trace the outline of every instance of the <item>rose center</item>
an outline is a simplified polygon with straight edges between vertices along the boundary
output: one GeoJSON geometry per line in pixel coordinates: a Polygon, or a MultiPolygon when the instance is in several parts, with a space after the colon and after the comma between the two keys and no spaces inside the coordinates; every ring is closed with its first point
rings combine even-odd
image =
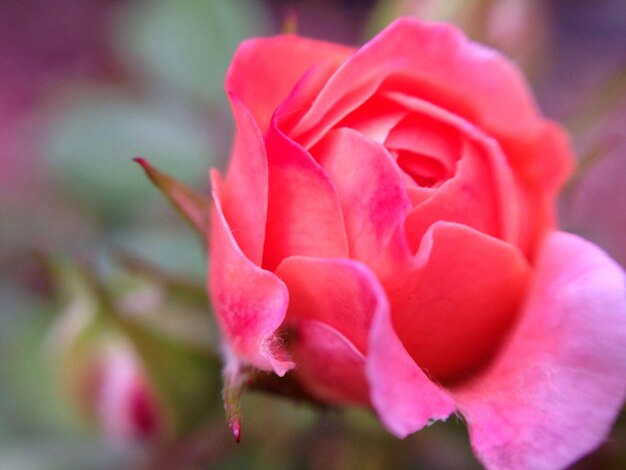
{"type": "Polygon", "coordinates": [[[454,175],[454,168],[445,164],[438,159],[426,155],[404,150],[391,150],[392,155],[396,157],[397,164],[418,186],[425,187],[436,187],[454,175]]]}
{"type": "Polygon", "coordinates": [[[456,165],[461,153],[461,138],[458,132],[432,118],[415,113],[411,113],[397,123],[389,132],[384,142],[385,146],[395,158],[398,165],[411,180],[420,187],[432,188],[438,186],[455,175],[456,165]]]}

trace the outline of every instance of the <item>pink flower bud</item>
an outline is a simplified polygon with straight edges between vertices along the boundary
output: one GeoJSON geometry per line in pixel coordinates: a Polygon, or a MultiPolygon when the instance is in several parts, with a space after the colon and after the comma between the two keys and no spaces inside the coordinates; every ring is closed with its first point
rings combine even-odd
{"type": "Polygon", "coordinates": [[[80,388],[79,393],[88,413],[107,439],[114,441],[137,441],[154,440],[163,436],[166,430],[164,412],[146,376],[145,371],[135,353],[128,347],[113,343],[101,349],[84,366],[84,375],[78,383],[80,388]]]}

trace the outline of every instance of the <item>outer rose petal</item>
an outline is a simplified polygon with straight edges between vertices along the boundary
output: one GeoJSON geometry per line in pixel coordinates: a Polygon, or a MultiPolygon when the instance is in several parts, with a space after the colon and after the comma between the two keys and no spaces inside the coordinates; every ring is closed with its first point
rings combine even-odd
{"type": "Polygon", "coordinates": [[[400,341],[392,325],[388,307],[377,312],[371,328],[366,372],[370,386],[370,395],[371,401],[382,423],[397,436],[403,438],[412,433],[419,430],[432,421],[444,419],[454,411],[454,402],[449,395],[429,379],[410,356],[400,341]]]}
{"type": "Polygon", "coordinates": [[[286,323],[295,327],[297,331],[297,337],[292,350],[297,366],[296,372],[303,382],[320,398],[336,403],[343,402],[369,404],[368,385],[365,376],[365,357],[372,318],[383,311],[387,312],[389,307],[386,295],[374,274],[362,263],[348,259],[334,259],[299,257],[291,257],[284,260],[275,271],[289,288],[290,300],[286,323]]]}
{"type": "Polygon", "coordinates": [[[268,178],[267,157],[263,138],[251,114],[236,96],[231,95],[231,102],[237,129],[237,134],[226,179],[220,199],[225,217],[228,221],[231,231],[243,253],[256,265],[261,265],[264,245],[268,198],[268,178]]]}
{"type": "Polygon", "coordinates": [[[328,176],[307,151],[284,135],[276,126],[274,120],[266,138],[269,174],[269,192],[267,225],[263,266],[272,271],[285,258],[296,255],[346,258],[350,256],[342,212],[335,186],[328,176]]]}
{"type": "Polygon", "coordinates": [[[548,238],[539,257],[534,285],[519,324],[497,360],[478,380],[455,392],[459,407],[468,422],[470,435],[474,451],[487,467],[507,469],[544,469],[563,468],[597,447],[607,436],[625,398],[626,391],[626,299],[624,275],[620,268],[595,246],[573,235],[558,232],[548,238]]]}
{"type": "Polygon", "coordinates": [[[402,343],[415,362],[437,380],[447,383],[466,379],[486,364],[500,344],[502,339],[514,321],[523,301],[530,273],[529,265],[521,253],[516,247],[462,225],[440,221],[434,224],[424,237],[416,257],[422,267],[406,277],[402,283],[389,292],[393,324],[402,343]]]}
{"type": "Polygon", "coordinates": [[[387,308],[387,298],[374,274],[362,263],[348,259],[332,259],[305,257],[286,258],[277,268],[276,273],[286,284],[290,294],[290,302],[288,312],[288,320],[307,319],[320,321],[335,329],[349,340],[362,353],[366,352],[371,319],[378,309],[387,308]]]}
{"type": "Polygon", "coordinates": [[[368,386],[365,375],[365,357],[354,345],[336,330],[325,323],[312,320],[302,320],[297,322],[297,340],[291,350],[294,359],[296,363],[296,373],[300,381],[318,398],[327,402],[341,404],[352,404],[369,405],[368,386]]]}
{"type": "Polygon", "coordinates": [[[390,89],[411,91],[415,95],[437,104],[501,134],[524,135],[539,123],[536,106],[522,78],[512,64],[493,50],[467,40],[458,29],[444,24],[428,24],[409,19],[399,19],[362,47],[342,65],[320,93],[314,104],[294,130],[295,134],[302,134],[303,142],[316,141],[318,136],[370,96],[389,76],[397,80],[390,89]]]}
{"type": "Polygon", "coordinates": [[[243,42],[235,53],[226,77],[226,91],[237,95],[251,112],[263,134],[267,130],[272,116],[277,107],[290,93],[296,84],[308,69],[317,64],[330,62],[338,65],[345,60],[352,51],[351,48],[327,42],[311,40],[289,35],[284,35],[271,38],[254,39],[243,42]]]}
{"type": "Polygon", "coordinates": [[[570,147],[569,137],[564,130],[557,125],[547,122],[540,128],[527,146],[504,142],[503,147],[506,152],[519,162],[529,163],[523,168],[518,170],[521,174],[522,183],[520,188],[522,205],[520,219],[524,222],[521,228],[522,240],[526,240],[532,255],[536,255],[536,251],[546,235],[557,228],[556,211],[556,199],[558,191],[573,169],[572,151],[570,147]]]}
{"type": "Polygon", "coordinates": [[[283,322],[289,301],[287,289],[281,280],[272,273],[255,265],[242,253],[233,236],[222,211],[220,200],[221,186],[218,175],[215,171],[212,175],[214,206],[211,228],[211,251],[212,257],[209,276],[209,289],[217,318],[229,347],[239,359],[263,370],[272,370],[282,377],[293,365],[279,346],[280,342],[276,337],[275,332],[283,322]]]}

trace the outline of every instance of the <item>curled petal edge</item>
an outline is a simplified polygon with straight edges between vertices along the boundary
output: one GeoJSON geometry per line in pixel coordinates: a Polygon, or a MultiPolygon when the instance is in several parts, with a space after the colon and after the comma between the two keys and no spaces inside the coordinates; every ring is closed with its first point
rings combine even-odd
{"type": "Polygon", "coordinates": [[[525,469],[564,468],[600,445],[608,435],[626,397],[626,298],[624,274],[620,267],[596,246],[574,235],[557,232],[548,237],[539,255],[534,283],[518,324],[496,360],[477,380],[453,392],[460,411],[467,420],[472,446],[479,459],[489,468],[525,469]]]}
{"type": "Polygon", "coordinates": [[[221,180],[217,171],[212,171],[212,178],[214,206],[211,235],[212,254],[208,285],[218,321],[230,348],[241,361],[262,370],[273,371],[281,377],[294,366],[283,347],[277,331],[284,321],[289,301],[289,296],[286,286],[276,275],[257,266],[244,255],[233,237],[220,205],[221,180]]]}
{"type": "Polygon", "coordinates": [[[317,397],[325,402],[340,404],[356,404],[364,406],[369,405],[368,389],[364,371],[365,367],[365,357],[347,338],[334,328],[325,323],[314,320],[301,320],[296,322],[298,340],[291,352],[297,365],[295,372],[302,383],[317,397]]]}
{"type": "Polygon", "coordinates": [[[370,389],[371,402],[381,421],[390,432],[399,437],[403,438],[438,420],[444,420],[455,411],[454,400],[448,393],[432,381],[417,365],[403,346],[393,328],[388,305],[379,309],[374,317],[370,334],[366,373],[370,389]]]}

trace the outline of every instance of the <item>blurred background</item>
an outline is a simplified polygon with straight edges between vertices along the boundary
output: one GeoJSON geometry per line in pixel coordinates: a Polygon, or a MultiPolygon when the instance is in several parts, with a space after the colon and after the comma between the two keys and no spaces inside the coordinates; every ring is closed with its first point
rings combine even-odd
{"type": "MultiPolygon", "coordinates": [[[[463,423],[452,417],[400,442],[386,433],[371,415],[361,410],[324,411],[252,391],[244,394],[243,440],[236,445],[225,423],[215,336],[204,291],[205,257],[201,243],[130,159],[138,155],[202,192],[208,191],[207,168],[223,168],[231,145],[232,122],[223,90],[224,73],[238,42],[247,37],[280,33],[289,17],[301,35],[359,45],[399,15],[454,22],[473,38],[501,49],[525,71],[545,114],[564,123],[572,133],[580,168],[561,196],[561,226],[596,242],[626,267],[626,13],[623,0],[586,1],[582,0],[232,0],[1,0],[0,15],[0,469],[219,468],[335,469],[420,468],[451,469],[480,468],[471,454],[463,423]]],[[[623,413],[607,444],[573,468],[626,468],[626,420],[623,413]]]]}

